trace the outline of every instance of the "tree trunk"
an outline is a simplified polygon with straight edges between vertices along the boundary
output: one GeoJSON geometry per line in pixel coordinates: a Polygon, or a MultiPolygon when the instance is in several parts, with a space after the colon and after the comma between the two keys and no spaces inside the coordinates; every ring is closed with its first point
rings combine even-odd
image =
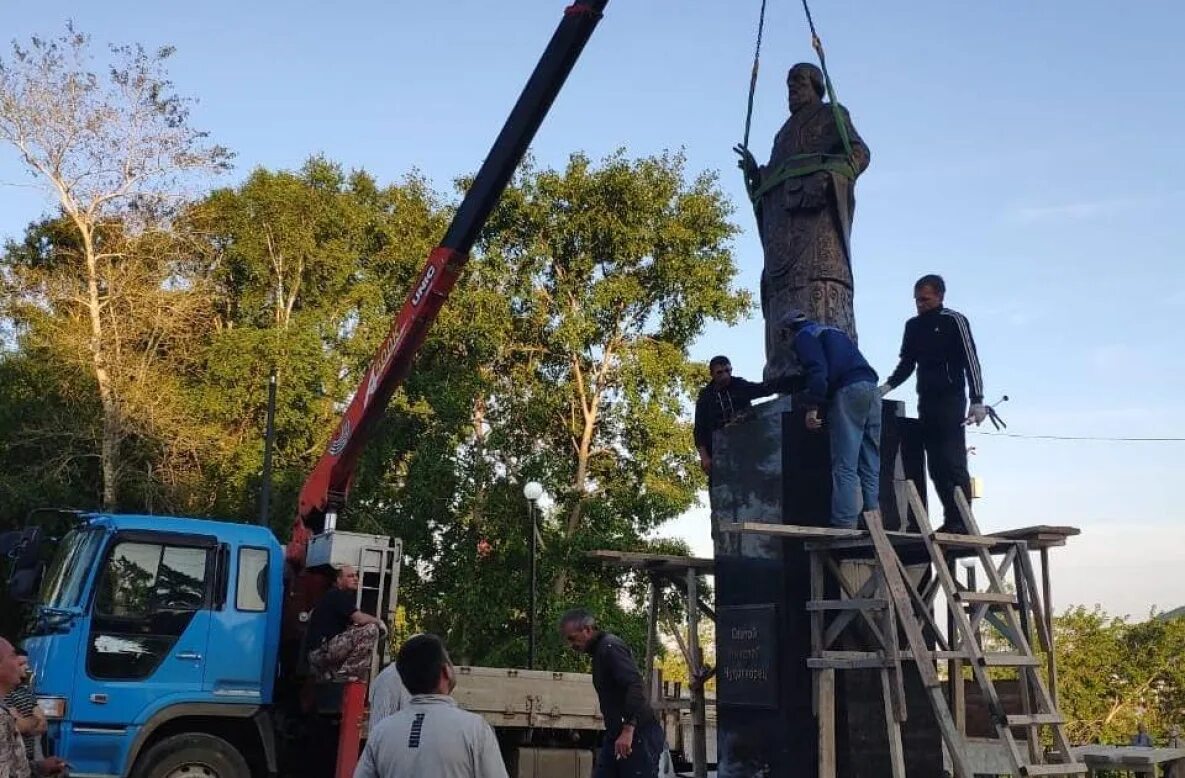
{"type": "MultiPolygon", "coordinates": [[[[565,540],[571,540],[579,528],[582,517],[582,510],[586,492],[588,467],[592,440],[596,425],[599,394],[594,392],[591,402],[583,408],[585,424],[577,451],[577,466],[572,486],[573,502],[565,528],[565,540]]],[[[567,572],[562,567],[556,578],[553,589],[557,600],[562,599],[567,581],[567,572]]]]}
{"type": "Polygon", "coordinates": [[[119,405],[106,360],[103,345],[102,303],[100,297],[97,266],[92,232],[88,225],[77,222],[83,240],[87,270],[88,303],[91,325],[90,349],[103,417],[100,451],[100,461],[102,477],[101,506],[104,510],[112,510],[117,506],[118,491],[119,453],[121,433],[121,422],[119,418],[119,405]]]}

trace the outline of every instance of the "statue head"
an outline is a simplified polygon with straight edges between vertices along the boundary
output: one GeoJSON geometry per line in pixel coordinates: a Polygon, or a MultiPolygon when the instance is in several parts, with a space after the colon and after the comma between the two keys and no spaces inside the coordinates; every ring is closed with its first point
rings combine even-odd
{"type": "Polygon", "coordinates": [[[798,63],[789,70],[787,80],[789,108],[791,113],[821,102],[825,92],[825,83],[823,74],[820,68],[810,63],[798,63]]]}

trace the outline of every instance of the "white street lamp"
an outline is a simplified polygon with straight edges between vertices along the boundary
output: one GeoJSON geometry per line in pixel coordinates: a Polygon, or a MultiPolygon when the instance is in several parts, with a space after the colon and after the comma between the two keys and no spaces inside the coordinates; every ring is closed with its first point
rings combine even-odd
{"type": "Polygon", "coordinates": [[[530,586],[528,618],[529,633],[528,638],[528,669],[534,669],[536,649],[536,620],[538,534],[536,517],[538,500],[543,496],[545,490],[542,484],[536,481],[529,481],[524,485],[523,494],[528,501],[530,544],[529,570],[530,586]]]}

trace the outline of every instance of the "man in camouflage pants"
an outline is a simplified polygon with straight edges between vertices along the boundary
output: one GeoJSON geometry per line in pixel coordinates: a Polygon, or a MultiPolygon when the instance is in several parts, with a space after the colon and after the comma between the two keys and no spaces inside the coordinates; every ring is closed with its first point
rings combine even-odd
{"type": "Polygon", "coordinates": [[[356,606],[359,578],[356,569],[347,565],[337,570],[334,586],[322,598],[313,610],[308,629],[309,664],[319,681],[332,681],[366,679],[369,673],[372,655],[380,634],[386,634],[386,627],[380,619],[360,611],[356,606]]]}

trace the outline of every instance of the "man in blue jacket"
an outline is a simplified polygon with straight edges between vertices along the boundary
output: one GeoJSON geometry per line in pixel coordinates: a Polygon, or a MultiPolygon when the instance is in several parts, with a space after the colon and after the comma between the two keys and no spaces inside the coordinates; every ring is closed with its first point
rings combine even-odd
{"type": "Polygon", "coordinates": [[[800,398],[807,409],[806,426],[813,430],[829,427],[832,474],[831,523],[833,527],[856,529],[860,512],[878,509],[880,459],[881,399],[877,387],[878,376],[849,337],[841,330],[809,320],[801,310],[790,310],[781,322],[793,335],[793,346],[805,376],[806,387],[800,398]]]}

